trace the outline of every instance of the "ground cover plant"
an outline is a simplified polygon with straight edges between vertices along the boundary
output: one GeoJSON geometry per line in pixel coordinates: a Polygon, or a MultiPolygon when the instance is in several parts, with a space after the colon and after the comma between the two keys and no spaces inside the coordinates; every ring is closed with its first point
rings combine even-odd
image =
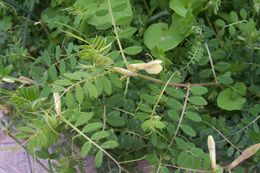
{"type": "Polygon", "coordinates": [[[138,161],[145,160],[149,163],[151,172],[161,173],[174,172],[256,172],[260,170],[260,132],[260,101],[260,29],[260,0],[90,0],[50,0],[46,1],[32,0],[1,0],[0,5],[0,99],[1,110],[6,114],[1,123],[1,129],[14,138],[35,158],[50,160],[46,172],[86,172],[84,162],[87,156],[94,156],[95,164],[99,172],[138,172],[136,166],[138,161]]]}

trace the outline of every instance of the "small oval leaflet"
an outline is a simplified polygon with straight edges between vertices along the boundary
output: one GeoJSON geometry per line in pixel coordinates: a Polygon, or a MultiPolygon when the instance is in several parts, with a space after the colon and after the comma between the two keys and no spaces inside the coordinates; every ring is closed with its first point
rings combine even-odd
{"type": "Polygon", "coordinates": [[[200,122],[202,120],[200,116],[196,113],[194,112],[188,111],[185,113],[187,117],[191,120],[195,122],[200,122]]]}
{"type": "Polygon", "coordinates": [[[96,154],[95,159],[95,165],[98,169],[102,164],[103,160],[103,153],[100,149],[96,154]]]}
{"type": "Polygon", "coordinates": [[[91,148],[91,144],[88,140],[87,143],[86,141],[81,149],[81,152],[80,153],[81,157],[86,157],[88,154],[91,148]]]}
{"type": "Polygon", "coordinates": [[[86,133],[98,130],[98,129],[102,128],[102,123],[98,122],[93,122],[95,123],[90,123],[85,126],[84,127],[82,131],[85,133],[86,133]]]}
{"type": "Polygon", "coordinates": [[[107,123],[112,126],[116,127],[120,127],[125,125],[125,123],[124,119],[120,116],[120,112],[118,111],[113,111],[109,113],[107,117],[107,123]]]}
{"type": "Polygon", "coordinates": [[[111,149],[115,148],[119,146],[118,142],[114,141],[107,141],[102,144],[101,145],[102,148],[107,149],[111,149]]]}
{"type": "Polygon", "coordinates": [[[77,85],[75,89],[75,92],[76,98],[79,104],[81,104],[84,98],[84,92],[81,86],[79,85],[77,85]]]}
{"type": "Polygon", "coordinates": [[[190,126],[186,125],[183,124],[181,127],[182,131],[186,134],[190,136],[195,137],[196,135],[196,133],[190,126]]]}
{"type": "Polygon", "coordinates": [[[207,101],[202,97],[198,96],[193,96],[189,98],[189,102],[193,104],[198,106],[202,106],[207,105],[207,101]]]}
{"type": "Polygon", "coordinates": [[[202,95],[208,92],[208,89],[206,87],[200,86],[194,86],[192,87],[191,88],[191,93],[195,95],[202,95]]]}
{"type": "Polygon", "coordinates": [[[132,47],[128,47],[124,49],[124,52],[129,55],[135,55],[139,54],[142,50],[143,49],[139,46],[130,46],[132,47]]]}
{"type": "Polygon", "coordinates": [[[83,112],[85,113],[81,113],[77,119],[75,126],[80,126],[87,123],[91,118],[92,120],[93,114],[93,112],[83,112]]]}
{"type": "Polygon", "coordinates": [[[106,138],[110,136],[110,133],[107,131],[102,131],[94,133],[91,137],[91,139],[96,141],[101,139],[106,138]]]}

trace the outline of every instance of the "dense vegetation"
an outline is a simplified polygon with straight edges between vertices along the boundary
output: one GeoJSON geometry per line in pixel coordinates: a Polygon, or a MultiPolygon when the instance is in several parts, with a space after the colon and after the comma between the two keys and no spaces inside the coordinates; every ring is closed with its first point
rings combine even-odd
{"type": "Polygon", "coordinates": [[[135,172],[135,164],[140,160],[147,160],[155,172],[159,173],[192,171],[197,172],[221,172],[226,169],[236,172],[256,172],[260,170],[260,152],[255,153],[259,145],[256,145],[250,153],[252,157],[235,167],[225,167],[241,154],[243,150],[260,142],[260,34],[260,0],[84,0],[1,0],[0,6],[0,108],[5,111],[9,123],[1,123],[1,128],[25,147],[31,155],[40,159],[57,160],[47,168],[49,172],[84,172],[84,159],[89,155],[95,156],[95,164],[100,172],[135,172]],[[217,167],[212,166],[209,155],[207,140],[209,135],[213,136],[216,145],[217,167]]]}

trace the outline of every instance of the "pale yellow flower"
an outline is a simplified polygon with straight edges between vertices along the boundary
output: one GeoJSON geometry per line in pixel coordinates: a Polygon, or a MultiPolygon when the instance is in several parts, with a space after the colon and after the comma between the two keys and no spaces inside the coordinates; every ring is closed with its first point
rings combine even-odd
{"type": "Polygon", "coordinates": [[[145,70],[147,73],[152,74],[156,74],[160,73],[163,68],[161,64],[163,62],[160,60],[156,60],[146,63],[142,63],[130,64],[127,66],[129,70],[134,72],[140,70],[145,70]]]}

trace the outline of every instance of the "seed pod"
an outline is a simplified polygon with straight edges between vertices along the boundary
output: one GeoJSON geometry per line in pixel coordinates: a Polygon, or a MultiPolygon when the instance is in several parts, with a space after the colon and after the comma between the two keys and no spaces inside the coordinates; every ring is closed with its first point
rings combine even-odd
{"type": "Polygon", "coordinates": [[[216,168],[216,152],[215,143],[213,138],[211,134],[209,137],[208,135],[208,142],[207,140],[208,144],[208,148],[210,157],[211,165],[212,170],[215,170],[216,168]]]}

